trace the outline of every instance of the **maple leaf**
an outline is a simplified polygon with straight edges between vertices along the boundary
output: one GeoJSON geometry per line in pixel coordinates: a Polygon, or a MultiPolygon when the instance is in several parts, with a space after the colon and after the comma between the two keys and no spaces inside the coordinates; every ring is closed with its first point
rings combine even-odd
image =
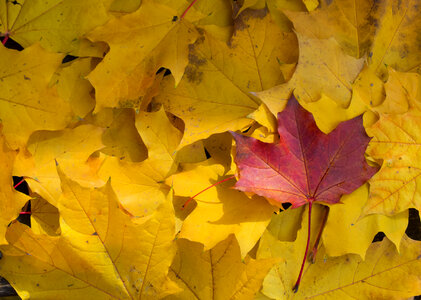
{"type": "MultiPolygon", "coordinates": [[[[340,202],[340,196],[351,192],[357,188],[374,175],[378,168],[368,166],[365,160],[364,153],[369,140],[362,125],[362,118],[360,117],[341,123],[337,128],[328,135],[323,134],[317,127],[311,114],[302,109],[293,96],[284,111],[278,114],[278,130],[280,137],[279,143],[273,144],[264,143],[251,137],[247,137],[233,133],[237,146],[235,159],[240,177],[234,188],[247,192],[252,192],[265,197],[273,204],[279,206],[283,203],[290,202],[293,208],[309,203],[309,220],[310,220],[312,204],[317,201],[329,204],[340,202]]],[[[310,221],[309,222],[309,232],[305,254],[300,273],[294,289],[298,289],[310,241],[310,221]]]]}
{"type": "Polygon", "coordinates": [[[0,260],[1,275],[7,277],[22,297],[49,298],[74,299],[78,297],[100,298],[134,299],[142,298],[155,299],[179,291],[179,288],[166,276],[175,252],[173,241],[174,235],[174,213],[169,199],[156,210],[153,218],[146,218],[135,224],[131,217],[122,210],[109,182],[104,187],[97,189],[84,188],[64,175],[58,167],[58,172],[62,183],[63,195],[58,202],[58,209],[61,215],[60,224],[62,232],[60,236],[36,235],[29,227],[16,222],[9,227],[6,237],[10,245],[0,247],[4,257],[0,260]],[[31,274],[31,280],[22,280],[27,274],[31,274]],[[24,266],[26,274],[16,271],[24,266]]]}
{"type": "Polygon", "coordinates": [[[329,216],[322,234],[323,244],[328,256],[339,256],[351,253],[359,254],[364,260],[367,250],[378,232],[383,232],[391,242],[395,244],[399,250],[401,241],[408,224],[408,210],[402,212],[393,216],[387,216],[380,214],[374,214],[361,218],[361,212],[367,203],[369,192],[368,182],[350,194],[342,196],[341,201],[344,205],[339,205],[331,206],[329,210],[329,216]]]}
{"type": "Polygon", "coordinates": [[[93,41],[106,41],[110,46],[110,50],[102,61],[88,77],[96,91],[96,110],[105,107],[118,107],[120,102],[136,101],[140,96],[144,96],[148,87],[152,85],[156,72],[162,66],[170,69],[177,83],[180,81],[188,61],[187,55],[188,51],[188,45],[196,40],[198,33],[192,24],[184,19],[178,20],[172,20],[181,13],[172,8],[151,0],[144,1],[136,12],[121,17],[112,19],[103,26],[97,28],[87,35],[93,41]],[[171,51],[168,47],[172,47],[171,51]]]}
{"type": "Polygon", "coordinates": [[[0,172],[0,184],[1,188],[0,197],[0,208],[2,212],[0,216],[0,244],[7,244],[5,237],[6,230],[10,222],[18,217],[19,213],[24,205],[30,198],[27,196],[14,190],[11,179],[14,160],[15,160],[16,152],[10,149],[7,144],[4,136],[1,132],[2,126],[0,123],[0,163],[2,166],[2,172],[0,172]]]}
{"type": "Polygon", "coordinates": [[[241,129],[250,125],[252,121],[248,116],[258,108],[261,102],[249,93],[267,89],[284,82],[283,75],[277,63],[291,63],[297,60],[297,50],[289,45],[296,44],[296,38],[293,34],[282,32],[273,21],[267,11],[263,9],[258,11],[244,11],[234,25],[235,31],[228,43],[219,40],[211,34],[205,31],[197,41],[189,49],[189,63],[182,79],[176,88],[173,78],[164,78],[161,88],[161,93],[154,98],[155,103],[162,103],[166,110],[183,119],[185,126],[185,131],[180,147],[208,137],[212,134],[232,130],[241,129]],[[274,39],[269,39],[265,36],[274,36],[274,39]]]}
{"type": "Polygon", "coordinates": [[[341,123],[337,128],[328,135],[323,134],[317,127],[311,114],[302,109],[293,96],[284,111],[278,114],[278,130],[280,137],[279,144],[269,144],[261,142],[252,138],[233,133],[237,146],[235,159],[239,172],[239,179],[235,187],[240,190],[247,192],[252,192],[268,198],[271,203],[279,206],[283,203],[290,202],[293,208],[315,201],[331,204],[339,202],[341,195],[349,193],[363,184],[376,172],[377,168],[368,166],[363,155],[370,138],[365,133],[360,117],[341,123]]]}
{"type": "Polygon", "coordinates": [[[364,59],[357,59],[346,54],[341,50],[337,42],[332,38],[323,40],[319,39],[310,38],[298,33],[297,34],[300,52],[297,67],[291,79],[286,83],[255,94],[267,105],[271,112],[275,114],[283,109],[293,90],[296,98],[301,102],[313,102],[318,100],[324,94],[333,99],[343,107],[347,107],[351,98],[352,85],[364,65],[364,59]]]}
{"type": "Polygon", "coordinates": [[[31,133],[36,130],[54,130],[63,129],[71,119],[72,113],[69,105],[65,100],[58,97],[56,89],[49,87],[51,77],[61,62],[63,55],[45,51],[38,43],[19,52],[0,46],[0,88],[2,92],[0,99],[0,117],[4,127],[3,132],[12,148],[16,148],[24,145],[27,141],[31,133]],[[32,59],[37,56],[37,60],[32,59]]]}
{"type": "Polygon", "coordinates": [[[109,0],[50,0],[46,1],[20,1],[0,1],[0,31],[3,36],[10,36],[21,45],[26,48],[36,42],[40,42],[42,46],[50,50],[60,52],[67,53],[77,50],[79,46],[79,39],[86,33],[95,27],[104,23],[108,20],[107,8],[109,0]]]}
{"type": "MultiPolygon", "coordinates": [[[[195,198],[197,202],[197,206],[192,213],[188,215],[184,221],[180,232],[179,237],[204,244],[205,250],[211,249],[218,243],[225,239],[231,234],[235,234],[237,240],[240,246],[242,258],[253,248],[269,222],[274,210],[263,198],[257,197],[250,199],[241,192],[219,186],[215,189],[211,189],[195,198]]],[[[182,164],[183,172],[180,172],[168,178],[167,183],[174,187],[175,195],[189,197],[203,187],[215,182],[218,178],[224,174],[224,167],[210,159],[203,162],[194,164],[182,164]]]]}
{"type": "MultiPolygon", "coordinates": [[[[354,299],[406,299],[411,296],[418,295],[421,291],[419,276],[421,269],[421,260],[419,255],[421,250],[421,242],[412,240],[405,235],[401,242],[399,250],[387,239],[370,245],[364,260],[359,255],[349,254],[337,257],[328,257],[323,246],[319,251],[314,264],[310,264],[306,267],[301,287],[297,293],[293,293],[290,288],[299,271],[299,267],[297,263],[304,251],[301,246],[306,240],[305,229],[308,223],[307,218],[303,218],[301,227],[294,242],[286,242],[278,240],[275,234],[268,230],[262,235],[256,257],[260,259],[281,257],[282,261],[274,266],[266,277],[263,283],[262,294],[274,299],[342,299],[345,294],[354,299]]],[[[318,210],[315,210],[317,220],[318,210]]]]}
{"type": "Polygon", "coordinates": [[[177,240],[178,250],[173,263],[170,269],[169,275],[171,279],[178,283],[180,287],[185,287],[184,292],[168,297],[174,299],[253,299],[254,294],[259,290],[262,282],[266,274],[276,261],[276,259],[268,259],[256,260],[247,256],[243,261],[240,254],[240,248],[234,236],[230,235],[229,237],[219,243],[210,250],[203,251],[203,245],[183,239],[177,240]]]}
{"type": "MultiPolygon", "coordinates": [[[[403,114],[384,113],[380,113],[380,118],[374,125],[367,129],[368,134],[374,137],[369,145],[368,150],[369,155],[376,159],[384,160],[380,170],[370,181],[371,188],[369,200],[364,210],[364,214],[378,213],[382,213],[390,216],[412,207],[419,210],[421,207],[421,202],[419,196],[420,191],[418,187],[421,173],[421,166],[419,162],[419,149],[421,116],[421,112],[417,104],[420,98],[420,94],[416,92],[420,88],[416,87],[415,93],[405,91],[406,96],[410,102],[409,110],[403,114]]],[[[419,83],[414,86],[417,86],[421,81],[419,75],[413,74],[417,77],[413,83],[419,83]]],[[[385,106],[386,111],[390,105],[385,106]]]]}

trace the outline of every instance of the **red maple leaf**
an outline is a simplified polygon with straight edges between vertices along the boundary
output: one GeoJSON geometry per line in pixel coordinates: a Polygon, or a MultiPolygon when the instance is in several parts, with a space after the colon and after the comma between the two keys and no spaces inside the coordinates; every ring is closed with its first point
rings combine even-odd
{"type": "MultiPolygon", "coordinates": [[[[283,111],[278,114],[278,131],[280,138],[278,143],[265,143],[251,137],[247,137],[232,132],[237,144],[235,161],[239,171],[239,179],[235,185],[236,189],[246,192],[251,192],[265,197],[273,204],[279,206],[283,203],[290,202],[293,209],[309,203],[309,229],[310,225],[312,202],[319,202],[333,204],[339,202],[341,195],[350,193],[363,184],[377,172],[378,168],[369,166],[365,160],[364,153],[370,139],[364,129],[361,116],[355,118],[342,123],[333,131],[327,135],[319,130],[312,115],[301,107],[293,96],[283,111]]],[[[298,289],[302,271],[307,254],[310,236],[308,236],[306,251],[300,274],[294,289],[298,289]]]]}

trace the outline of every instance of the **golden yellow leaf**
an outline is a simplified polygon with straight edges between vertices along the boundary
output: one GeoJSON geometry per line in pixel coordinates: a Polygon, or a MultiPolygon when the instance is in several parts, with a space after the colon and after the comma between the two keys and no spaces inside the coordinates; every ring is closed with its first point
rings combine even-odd
{"type": "Polygon", "coordinates": [[[297,34],[299,42],[300,55],[295,73],[289,82],[256,94],[268,107],[273,114],[282,111],[293,90],[296,97],[301,103],[318,101],[323,93],[345,108],[349,105],[351,97],[352,85],[362,68],[364,63],[363,59],[356,59],[343,53],[336,41],[332,38],[326,40],[322,40],[309,38],[300,34],[297,34]]]}
{"type": "Polygon", "coordinates": [[[178,16],[180,12],[151,0],[145,0],[136,12],[112,19],[103,26],[98,27],[87,36],[93,41],[106,41],[110,46],[110,50],[102,61],[88,77],[89,80],[95,88],[97,104],[96,111],[104,107],[115,107],[124,105],[126,108],[132,101],[135,108],[137,99],[145,94],[147,90],[153,83],[156,71],[161,67],[169,68],[178,84],[188,62],[188,45],[194,42],[197,37],[197,31],[189,22],[183,19],[175,21],[174,16],[178,16]]]}
{"type": "Polygon", "coordinates": [[[148,150],[149,163],[155,168],[157,173],[161,174],[162,178],[163,179],[176,170],[177,166],[175,159],[176,155],[176,149],[177,149],[182,137],[182,133],[171,124],[162,106],[159,111],[150,113],[144,112],[140,112],[136,114],[136,120],[135,124],[138,131],[148,150]]]}
{"type": "Polygon", "coordinates": [[[357,97],[353,97],[350,104],[348,108],[344,108],[335,101],[330,98],[323,93],[318,101],[306,103],[302,103],[302,105],[307,111],[311,112],[319,129],[326,134],[330,133],[334,129],[342,122],[353,118],[361,114],[366,111],[367,105],[357,97]]]}
{"type": "Polygon", "coordinates": [[[341,199],[342,205],[331,205],[329,215],[322,236],[327,255],[332,256],[340,256],[349,253],[359,254],[363,260],[366,254],[366,251],[369,247],[375,235],[379,232],[385,233],[389,240],[394,243],[398,250],[400,247],[400,243],[408,224],[408,210],[391,217],[375,214],[359,219],[361,211],[368,199],[369,190],[367,184],[365,184],[349,195],[344,195],[341,199]]]}
{"type": "Polygon", "coordinates": [[[410,107],[414,108],[421,109],[421,75],[414,73],[405,73],[396,71],[389,67],[388,72],[389,77],[384,86],[386,91],[386,97],[383,103],[379,106],[373,108],[376,112],[392,114],[398,114],[407,112],[410,107]]]}
{"type": "Polygon", "coordinates": [[[281,211],[273,216],[271,221],[268,226],[267,229],[274,237],[281,241],[287,241],[294,242],[297,236],[297,231],[300,229],[301,225],[302,216],[304,211],[304,205],[295,209],[288,209],[284,211],[281,211]]]}
{"type": "Polygon", "coordinates": [[[421,292],[421,282],[419,278],[421,267],[420,253],[421,249],[421,242],[412,240],[405,236],[401,242],[399,254],[395,245],[385,238],[382,242],[374,243],[369,247],[364,262],[359,255],[351,254],[338,257],[328,257],[323,246],[318,250],[315,263],[306,265],[298,292],[294,293],[292,288],[298,274],[305,246],[305,241],[307,237],[307,218],[303,217],[302,230],[299,230],[296,242],[282,242],[278,240],[269,232],[265,232],[261,240],[257,256],[258,259],[274,257],[282,257],[283,261],[275,265],[265,278],[262,291],[264,295],[274,299],[341,299],[345,297],[351,299],[406,299],[421,292]]]}
{"type": "Polygon", "coordinates": [[[387,72],[386,67],[390,66],[396,70],[401,71],[420,71],[421,59],[421,49],[416,35],[421,31],[421,17],[419,19],[420,9],[418,1],[414,0],[405,0],[401,1],[387,0],[382,3],[382,14],[377,24],[378,28],[376,32],[371,51],[369,54],[369,63],[371,68],[383,79],[387,79],[387,72]]]}
{"type": "Polygon", "coordinates": [[[17,157],[14,168],[14,175],[19,176],[24,176],[32,192],[36,193],[52,204],[56,204],[61,193],[60,182],[56,169],[56,161],[60,162],[62,169],[71,174],[73,178],[86,185],[97,185],[102,183],[92,176],[90,165],[88,163],[88,159],[91,154],[103,147],[101,138],[104,129],[90,125],[82,125],[72,129],[67,129],[59,131],[39,131],[33,134],[29,140],[27,146],[27,151],[21,151],[17,157]]]}
{"type": "Polygon", "coordinates": [[[111,183],[120,201],[127,210],[132,214],[136,216],[142,216],[149,215],[155,211],[157,207],[163,203],[165,199],[165,195],[169,188],[158,182],[163,180],[160,174],[156,174],[154,169],[150,165],[147,160],[142,162],[134,163],[120,160],[114,157],[107,157],[100,159],[100,166],[98,169],[98,175],[104,182],[111,178],[111,183]]]}
{"type": "MultiPolygon", "coordinates": [[[[4,135],[0,132],[0,163],[2,167],[0,174],[0,184],[1,188],[0,195],[0,245],[6,244],[5,233],[10,222],[18,217],[20,212],[24,205],[30,198],[22,193],[16,191],[13,187],[12,172],[14,160],[17,153],[9,148],[5,139],[4,135]]],[[[1,132],[2,127],[0,123],[0,130],[1,132]]]]}
{"type": "Polygon", "coordinates": [[[127,108],[123,108],[119,109],[104,109],[94,116],[95,120],[91,123],[106,128],[102,137],[103,142],[105,147],[100,151],[111,156],[115,156],[121,159],[138,162],[147,158],[147,149],[138,132],[135,125],[136,115],[133,109],[127,108]]]}
{"type": "Polygon", "coordinates": [[[421,139],[421,113],[416,107],[403,114],[380,114],[380,120],[367,129],[367,133],[373,137],[368,146],[367,153],[375,159],[383,160],[380,171],[370,179],[370,194],[369,199],[362,214],[382,213],[390,216],[411,208],[421,209],[421,199],[419,195],[421,191],[418,187],[420,183],[421,168],[420,161],[419,147],[421,139]]]}
{"type": "MultiPolygon", "coordinates": [[[[196,197],[197,206],[194,210],[186,219],[183,224],[179,237],[204,244],[205,250],[210,249],[233,233],[236,237],[240,246],[242,257],[244,257],[254,246],[265,229],[275,209],[262,197],[256,196],[249,198],[242,192],[228,188],[232,183],[229,182],[210,189],[196,197]]],[[[207,161],[195,164],[182,164],[183,171],[168,178],[166,182],[174,188],[175,195],[186,197],[190,197],[203,190],[212,184],[220,180],[224,172],[224,167],[218,164],[214,164],[212,158],[207,161]]],[[[174,209],[181,209],[181,207],[177,207],[174,209]]]]}
{"type": "Polygon", "coordinates": [[[110,6],[110,11],[119,12],[130,13],[135,11],[139,8],[141,4],[141,0],[113,0],[110,6]]]}
{"type": "Polygon", "coordinates": [[[79,45],[79,38],[95,27],[106,22],[108,17],[106,4],[107,0],[47,0],[43,1],[24,1],[20,3],[17,1],[2,1],[0,4],[0,33],[9,35],[16,41],[25,48],[39,41],[44,48],[54,51],[66,53],[77,50],[79,45]]]}
{"type": "MultiPolygon", "coordinates": [[[[304,255],[307,237],[308,223],[308,206],[300,211],[304,211],[302,219],[297,221],[301,223],[301,228],[297,233],[297,237],[294,242],[288,241],[280,241],[278,237],[289,237],[288,240],[292,237],[287,231],[292,227],[281,228],[273,226],[285,217],[282,215],[285,213],[289,214],[288,210],[280,213],[273,218],[273,222],[263,234],[260,240],[259,247],[256,256],[257,259],[277,258],[281,260],[269,272],[264,281],[262,289],[262,293],[269,297],[276,299],[290,299],[294,293],[292,289],[300,271],[300,266],[304,255]]],[[[313,245],[320,227],[323,214],[325,208],[319,204],[312,207],[311,234],[311,239],[310,248],[313,245]]],[[[292,228],[298,228],[294,224],[292,228]]],[[[299,211],[294,213],[299,215],[299,211]]],[[[300,288],[304,282],[302,281],[300,288]]],[[[303,281],[306,275],[304,274],[303,281]]]]}
{"type": "Polygon", "coordinates": [[[177,239],[178,250],[173,263],[170,269],[169,275],[184,291],[178,294],[167,296],[165,300],[176,299],[180,299],[184,300],[191,299],[236,299],[241,300],[252,299],[259,289],[266,274],[275,262],[273,259],[259,260],[255,260],[247,256],[243,262],[240,253],[240,248],[234,236],[230,235],[228,238],[218,244],[210,250],[203,251],[203,245],[183,239],[177,239]]]}
{"type": "Polygon", "coordinates": [[[0,274],[9,280],[23,299],[35,298],[50,299],[75,299],[79,298],[104,299],[156,299],[179,291],[179,287],[167,277],[168,269],[175,253],[173,209],[169,198],[150,218],[144,219],[142,224],[135,224],[129,216],[120,208],[119,203],[109,183],[98,189],[84,188],[68,178],[58,169],[62,183],[63,195],[57,204],[61,215],[60,222],[62,234],[57,237],[35,234],[25,225],[14,223],[6,233],[10,246],[0,247],[4,257],[0,260],[0,274]]]}
{"type": "Polygon", "coordinates": [[[374,71],[370,68],[365,66],[358,76],[353,85],[353,100],[358,98],[360,102],[364,102],[369,107],[374,107],[380,105],[384,101],[385,97],[384,84],[382,80],[378,78],[374,71]]]}
{"type": "Polygon", "coordinates": [[[321,8],[308,13],[306,12],[285,12],[288,17],[293,21],[295,30],[301,34],[311,38],[325,39],[326,38],[334,37],[344,51],[348,54],[358,58],[362,57],[370,49],[376,27],[373,19],[378,18],[379,8],[379,4],[373,0],[359,0],[355,1],[349,0],[337,0],[333,1],[321,1],[321,8]]]}
{"type": "Polygon", "coordinates": [[[59,96],[67,101],[70,105],[75,115],[81,118],[85,117],[88,113],[94,109],[95,105],[95,100],[92,94],[93,88],[89,81],[83,78],[91,72],[94,67],[93,59],[89,58],[79,58],[61,66],[61,68],[56,72],[52,78],[52,82],[56,85],[59,96]]]}
{"type": "Polygon", "coordinates": [[[310,12],[314,10],[318,7],[319,3],[319,1],[317,0],[303,0],[303,2],[305,5],[308,11],[310,12]]]}
{"type": "Polygon", "coordinates": [[[38,43],[20,52],[0,46],[0,88],[1,92],[0,101],[0,118],[4,127],[3,132],[12,148],[16,148],[25,144],[29,138],[30,134],[36,130],[56,130],[64,128],[71,119],[71,110],[69,104],[65,101],[57,96],[56,90],[48,87],[51,77],[60,64],[63,56],[59,54],[55,54],[47,52],[41,48],[38,43]]]}
{"type": "Polygon", "coordinates": [[[253,91],[260,91],[271,87],[284,81],[277,61],[289,63],[296,61],[296,50],[293,46],[296,42],[295,36],[291,33],[281,32],[265,10],[253,11],[249,10],[242,13],[236,21],[234,34],[228,45],[205,32],[190,49],[189,56],[189,64],[186,69],[185,75],[178,86],[174,88],[174,81],[170,78],[163,80],[162,93],[155,98],[156,102],[164,104],[165,109],[184,120],[185,126],[185,132],[179,148],[198,140],[206,138],[212,134],[232,130],[241,129],[251,124],[251,120],[245,118],[261,105],[258,100],[249,93],[253,91]],[[268,39],[268,35],[274,38],[268,39]]]}
{"type": "Polygon", "coordinates": [[[36,234],[47,234],[52,236],[60,234],[59,216],[59,212],[57,208],[39,196],[31,197],[31,230],[36,234]]]}

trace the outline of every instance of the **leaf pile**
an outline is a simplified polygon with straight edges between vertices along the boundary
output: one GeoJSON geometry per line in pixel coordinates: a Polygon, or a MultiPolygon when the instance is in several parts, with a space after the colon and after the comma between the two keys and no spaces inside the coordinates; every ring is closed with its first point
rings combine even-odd
{"type": "Polygon", "coordinates": [[[0,253],[0,275],[8,280],[22,299],[328,299],[348,297],[358,299],[402,299],[421,294],[421,242],[406,236],[409,209],[421,211],[421,86],[420,1],[278,0],[194,0],[87,0],[5,1],[0,1],[0,139],[0,253]],[[292,292],[306,248],[307,228],[311,231],[308,243],[313,247],[311,260],[305,261],[300,287],[296,293],[292,292]],[[14,190],[12,177],[23,177],[28,186],[29,196],[14,190]],[[19,213],[30,214],[30,226],[18,222],[19,213]],[[307,202],[314,203],[310,227],[309,223],[307,202]],[[386,235],[382,241],[372,242],[378,231],[386,235]],[[199,194],[202,190],[221,181],[225,181],[199,194]],[[195,201],[183,206],[196,193],[195,201]]]}

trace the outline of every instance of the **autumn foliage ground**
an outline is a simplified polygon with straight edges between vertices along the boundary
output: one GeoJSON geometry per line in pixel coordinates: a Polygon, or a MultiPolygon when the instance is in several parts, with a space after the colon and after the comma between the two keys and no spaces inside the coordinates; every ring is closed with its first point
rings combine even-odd
{"type": "Polygon", "coordinates": [[[23,299],[383,299],[405,299],[421,294],[421,226],[418,213],[421,208],[421,2],[417,0],[211,0],[26,0],[0,0],[0,167],[0,273],[23,299]]]}

